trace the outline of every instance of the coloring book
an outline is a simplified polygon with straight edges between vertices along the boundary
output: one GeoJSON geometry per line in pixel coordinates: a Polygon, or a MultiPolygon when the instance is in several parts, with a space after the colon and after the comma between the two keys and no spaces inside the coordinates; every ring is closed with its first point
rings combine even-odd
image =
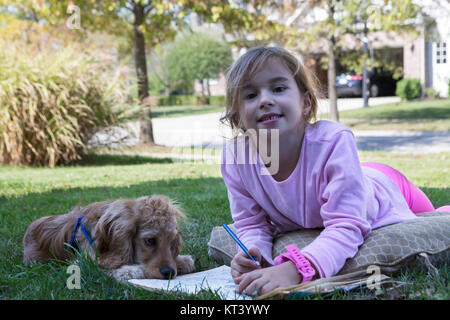
{"type": "Polygon", "coordinates": [[[249,296],[236,293],[237,286],[234,282],[231,275],[230,267],[224,265],[216,268],[200,272],[182,275],[176,277],[172,280],[148,279],[134,279],[128,280],[131,284],[151,291],[157,290],[170,291],[181,291],[187,293],[196,294],[200,291],[205,290],[210,290],[217,293],[224,300],[249,300],[253,299],[249,296]]]}

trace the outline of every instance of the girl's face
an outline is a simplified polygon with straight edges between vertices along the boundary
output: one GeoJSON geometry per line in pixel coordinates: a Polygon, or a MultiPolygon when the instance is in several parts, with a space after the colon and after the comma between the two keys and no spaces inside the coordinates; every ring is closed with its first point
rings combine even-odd
{"type": "Polygon", "coordinates": [[[304,129],[305,123],[302,116],[304,112],[304,97],[297,85],[295,80],[287,68],[277,59],[270,59],[261,70],[256,73],[244,86],[241,93],[240,110],[239,114],[242,122],[246,130],[251,129],[278,129],[280,137],[291,134],[296,134],[304,129]]]}

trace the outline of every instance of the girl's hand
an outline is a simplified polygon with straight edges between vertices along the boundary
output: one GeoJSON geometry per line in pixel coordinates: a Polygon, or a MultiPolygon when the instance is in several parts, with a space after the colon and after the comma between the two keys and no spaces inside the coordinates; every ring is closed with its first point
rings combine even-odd
{"type": "MultiPolygon", "coordinates": [[[[237,285],[236,279],[243,274],[256,270],[258,267],[255,262],[248,258],[248,257],[243,251],[239,251],[232,260],[230,264],[231,270],[231,275],[237,285]]],[[[260,262],[262,266],[262,257],[260,252],[258,248],[253,247],[249,249],[249,253],[260,262]]]]}
{"type": "Polygon", "coordinates": [[[259,269],[246,273],[234,278],[235,282],[239,284],[236,291],[241,294],[244,290],[247,295],[251,295],[256,291],[260,296],[277,288],[283,288],[298,284],[300,283],[301,277],[294,263],[290,261],[288,261],[279,265],[261,269],[259,269]]]}

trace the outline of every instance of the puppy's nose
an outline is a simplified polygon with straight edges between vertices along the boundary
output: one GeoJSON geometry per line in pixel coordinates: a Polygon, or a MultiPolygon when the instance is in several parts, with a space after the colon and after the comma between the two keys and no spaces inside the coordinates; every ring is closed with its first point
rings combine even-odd
{"type": "Polygon", "coordinates": [[[175,270],[169,267],[162,267],[161,269],[160,267],[160,272],[164,279],[171,279],[173,278],[175,274],[175,270]]]}

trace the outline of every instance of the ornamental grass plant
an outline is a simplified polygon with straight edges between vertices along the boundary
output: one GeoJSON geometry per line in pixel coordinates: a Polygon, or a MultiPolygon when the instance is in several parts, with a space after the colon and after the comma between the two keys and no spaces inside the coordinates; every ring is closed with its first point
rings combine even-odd
{"type": "Polygon", "coordinates": [[[123,112],[127,96],[126,83],[117,68],[118,63],[113,55],[74,45],[58,48],[49,46],[41,50],[22,43],[0,40],[0,47],[8,49],[0,51],[0,164],[42,166],[54,166],[58,164],[65,164],[80,159],[80,154],[86,151],[86,142],[99,128],[117,124],[123,112]]]}

